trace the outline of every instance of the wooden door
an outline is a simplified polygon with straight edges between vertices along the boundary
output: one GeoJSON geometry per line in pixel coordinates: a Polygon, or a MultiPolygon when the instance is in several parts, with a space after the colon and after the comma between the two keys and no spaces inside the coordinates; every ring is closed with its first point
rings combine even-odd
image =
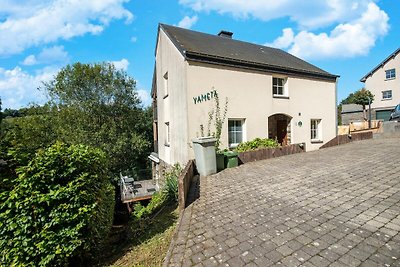
{"type": "Polygon", "coordinates": [[[278,142],[282,145],[287,145],[287,124],[288,126],[287,120],[277,120],[277,136],[278,142]]]}

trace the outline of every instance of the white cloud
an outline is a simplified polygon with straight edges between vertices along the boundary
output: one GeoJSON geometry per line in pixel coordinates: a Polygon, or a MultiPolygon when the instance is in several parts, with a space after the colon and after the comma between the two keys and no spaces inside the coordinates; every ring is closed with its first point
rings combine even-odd
{"type": "Polygon", "coordinates": [[[179,0],[180,4],[188,6],[197,12],[217,12],[221,14],[227,14],[239,19],[255,19],[266,21],[281,18],[287,18],[297,26],[284,29],[281,36],[266,45],[282,48],[300,57],[309,59],[347,57],[366,55],[375,44],[376,40],[386,35],[389,28],[389,16],[375,4],[379,0],[309,0],[305,1],[291,0],[254,0],[250,1],[246,0],[179,0]]]}
{"type": "Polygon", "coordinates": [[[0,68],[0,95],[2,102],[2,108],[10,108],[17,109],[26,106],[30,103],[36,103],[41,104],[46,101],[44,93],[36,89],[41,86],[42,82],[51,80],[58,71],[58,69],[53,67],[47,67],[37,71],[34,75],[30,74],[18,66],[13,69],[8,69],[0,68]]]}
{"type": "Polygon", "coordinates": [[[193,17],[186,16],[179,22],[177,26],[180,27],[184,28],[189,29],[198,21],[198,17],[197,15],[191,16],[193,17]]]}
{"type": "Polygon", "coordinates": [[[138,96],[141,101],[143,105],[143,106],[147,107],[151,105],[152,101],[152,99],[150,95],[149,91],[143,89],[139,89],[138,91],[137,89],[138,96]]]}
{"type": "Polygon", "coordinates": [[[28,66],[37,64],[37,61],[35,55],[30,55],[26,57],[22,63],[24,65],[28,65],[28,66]]]}
{"type": "Polygon", "coordinates": [[[191,7],[194,11],[198,12],[205,11],[203,12],[215,11],[221,14],[229,14],[237,18],[245,19],[248,18],[253,18],[267,21],[279,18],[285,17],[289,18],[303,28],[317,28],[322,27],[347,20],[353,19],[360,15],[366,8],[370,2],[378,0],[352,0],[351,4],[346,0],[309,0],[305,1],[291,0],[254,0],[250,1],[246,0],[179,0],[180,4],[191,7]]]}
{"type": "Polygon", "coordinates": [[[304,59],[310,59],[348,57],[352,57],[362,55],[366,55],[375,44],[377,39],[387,34],[389,28],[388,21],[389,19],[386,13],[379,8],[375,3],[370,3],[366,11],[359,18],[349,22],[337,25],[329,34],[325,33],[315,34],[308,31],[302,31],[294,36],[292,29],[285,29],[282,36],[276,39],[271,45],[280,48],[289,48],[289,52],[304,59]]]}
{"type": "Polygon", "coordinates": [[[44,48],[37,56],[33,55],[30,55],[26,57],[22,64],[27,65],[45,64],[56,63],[65,63],[69,61],[68,53],[65,51],[63,46],[52,46],[54,47],[44,48]]]}
{"type": "Polygon", "coordinates": [[[127,71],[129,65],[129,61],[126,59],[124,58],[118,61],[113,61],[109,62],[112,63],[115,67],[118,71],[119,70],[127,71]]]}
{"type": "Polygon", "coordinates": [[[283,32],[282,36],[279,37],[272,42],[274,43],[268,43],[264,45],[269,46],[270,46],[282,49],[288,48],[289,46],[293,44],[294,40],[294,33],[292,29],[290,28],[285,28],[284,30],[283,28],[283,32]]]}
{"type": "Polygon", "coordinates": [[[130,38],[131,43],[132,42],[133,43],[137,42],[137,37],[133,36],[130,38]]]}
{"type": "Polygon", "coordinates": [[[0,16],[6,19],[0,23],[0,55],[10,55],[19,53],[30,47],[54,42],[60,39],[69,39],[76,36],[81,36],[88,33],[93,34],[99,34],[110,21],[116,19],[125,19],[127,23],[133,19],[133,14],[123,7],[123,4],[129,0],[82,1],[74,0],[51,0],[42,1],[22,0],[17,3],[10,1],[1,4],[0,16]]]}

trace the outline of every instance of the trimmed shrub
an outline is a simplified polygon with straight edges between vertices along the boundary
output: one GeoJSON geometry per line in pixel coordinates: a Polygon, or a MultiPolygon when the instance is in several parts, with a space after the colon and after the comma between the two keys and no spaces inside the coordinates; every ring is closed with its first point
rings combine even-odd
{"type": "Polygon", "coordinates": [[[280,146],[276,139],[267,139],[269,138],[263,139],[259,138],[255,138],[254,140],[242,143],[240,143],[236,149],[237,152],[244,152],[258,149],[265,148],[272,148],[280,146]]]}
{"type": "Polygon", "coordinates": [[[82,145],[68,145],[57,143],[46,149],[38,152],[26,167],[19,168],[15,186],[10,192],[4,203],[0,204],[0,265],[13,266],[66,266],[72,258],[81,258],[96,250],[107,236],[112,224],[114,203],[114,190],[106,174],[107,172],[104,153],[97,149],[93,149],[82,145]]]}

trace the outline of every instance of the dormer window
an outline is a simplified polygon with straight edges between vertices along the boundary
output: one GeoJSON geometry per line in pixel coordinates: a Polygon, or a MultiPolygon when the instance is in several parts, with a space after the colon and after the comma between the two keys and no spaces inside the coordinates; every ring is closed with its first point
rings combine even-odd
{"type": "Polygon", "coordinates": [[[283,78],[273,77],[273,96],[276,97],[288,97],[287,83],[287,79],[285,78],[283,78]]]}
{"type": "Polygon", "coordinates": [[[390,69],[385,71],[386,75],[386,80],[395,79],[396,77],[396,73],[395,69],[390,69]]]}

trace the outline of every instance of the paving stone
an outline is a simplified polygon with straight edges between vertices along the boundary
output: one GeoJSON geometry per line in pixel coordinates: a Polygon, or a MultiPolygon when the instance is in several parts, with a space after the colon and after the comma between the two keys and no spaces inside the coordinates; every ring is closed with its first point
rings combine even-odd
{"type": "Polygon", "coordinates": [[[369,140],[354,142],[346,145],[246,164],[242,166],[225,170],[215,175],[200,178],[200,196],[185,211],[168,255],[166,266],[188,266],[192,265],[205,266],[302,266],[317,267],[326,266],[400,266],[400,168],[398,161],[400,154],[400,141],[395,139],[369,140]]]}

